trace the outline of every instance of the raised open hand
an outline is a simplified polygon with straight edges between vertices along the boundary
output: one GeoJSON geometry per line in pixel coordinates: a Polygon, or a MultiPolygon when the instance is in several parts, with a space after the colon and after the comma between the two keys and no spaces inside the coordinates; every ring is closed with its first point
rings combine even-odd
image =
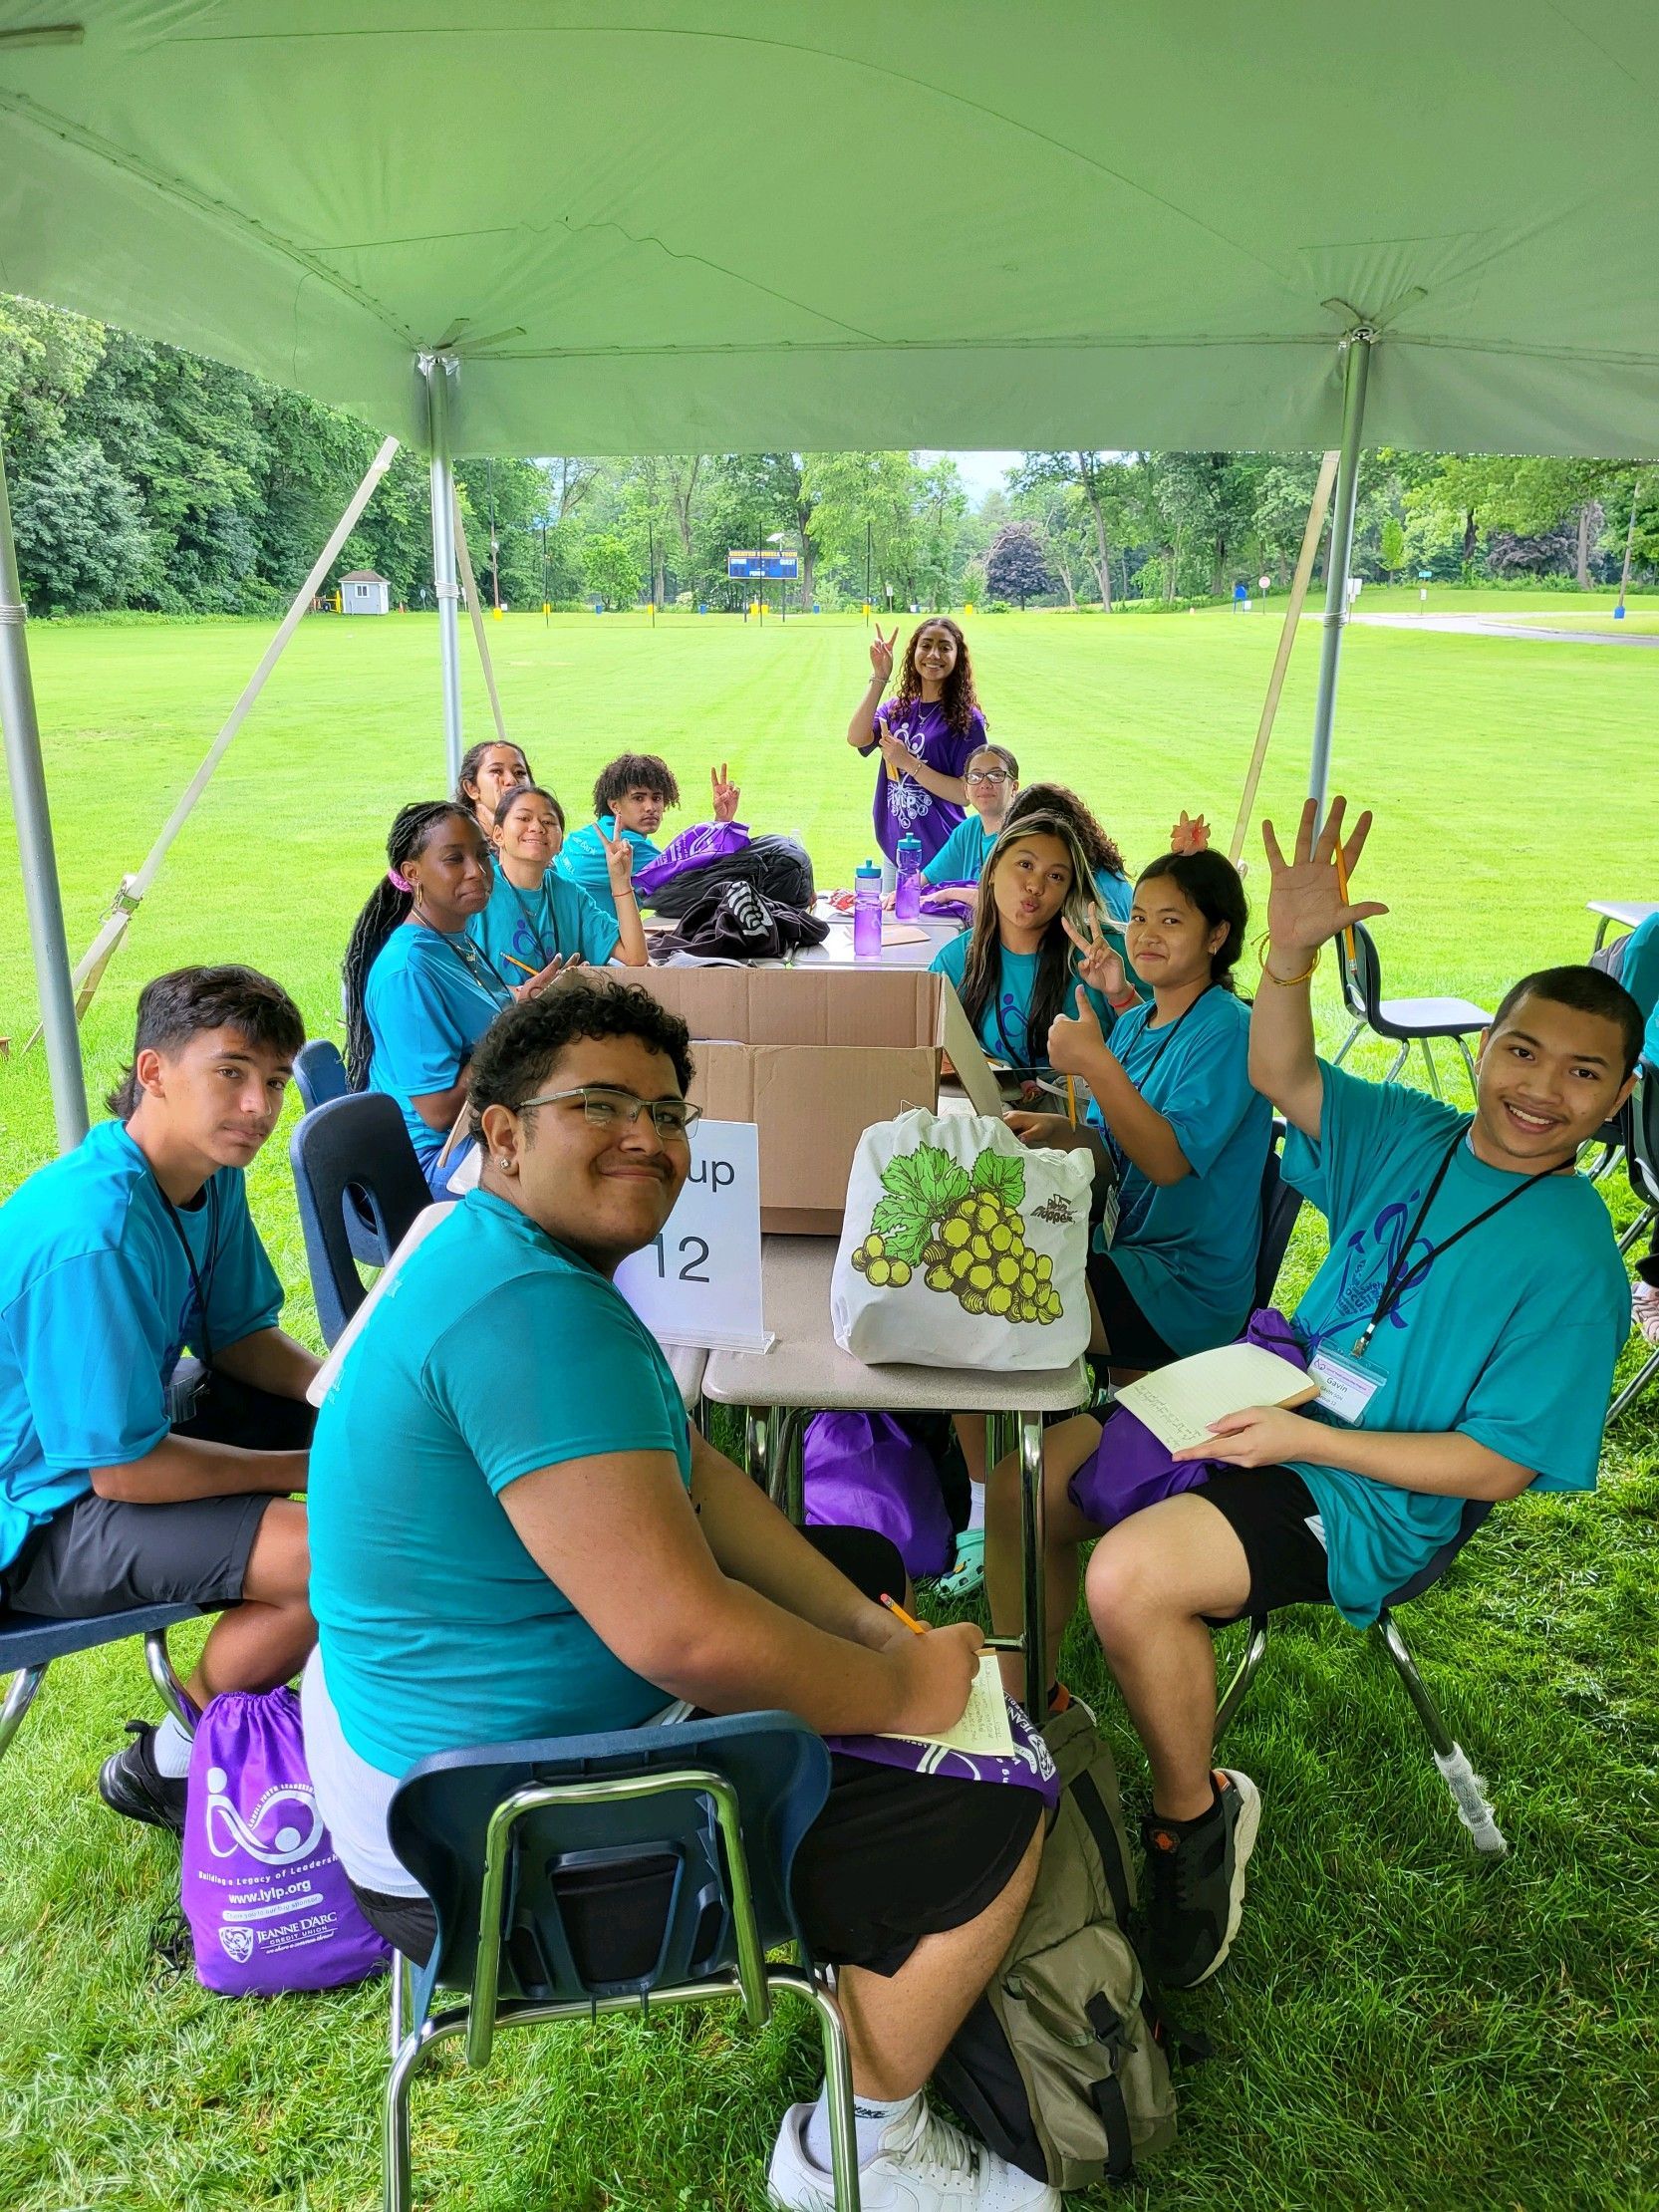
{"type": "MultiPolygon", "coordinates": [[[[1286,861],[1270,820],[1262,821],[1263,841],[1271,877],[1268,905],[1269,949],[1287,956],[1308,956],[1352,924],[1388,913],[1386,905],[1376,902],[1349,903],[1341,896],[1335,862],[1347,802],[1339,796],[1333,798],[1323,827],[1315,835],[1316,802],[1311,798],[1304,803],[1295,841],[1293,860],[1286,861]]],[[[1351,834],[1342,844],[1343,859],[1350,883],[1369,834],[1372,817],[1367,810],[1359,815],[1351,834]]]]}
{"type": "Polygon", "coordinates": [[[740,799],[740,788],[729,780],[727,764],[722,762],[716,767],[710,769],[710,777],[713,817],[716,822],[728,823],[734,819],[740,799]]]}
{"type": "Polygon", "coordinates": [[[890,636],[884,637],[878,622],[870,647],[870,657],[873,671],[881,680],[884,686],[891,681],[894,662],[894,650],[899,628],[895,626],[890,636]]]}
{"type": "Polygon", "coordinates": [[[1092,901],[1088,907],[1087,935],[1081,933],[1063,916],[1062,925],[1068,938],[1081,957],[1074,965],[1077,977],[1089,987],[1111,1000],[1122,996],[1127,988],[1127,976],[1121,954],[1104,938],[1099,908],[1092,901]]]}

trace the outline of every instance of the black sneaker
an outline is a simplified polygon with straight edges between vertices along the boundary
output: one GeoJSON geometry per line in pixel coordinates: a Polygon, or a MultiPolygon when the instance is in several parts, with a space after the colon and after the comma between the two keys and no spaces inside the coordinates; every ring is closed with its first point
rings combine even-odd
{"type": "Polygon", "coordinates": [[[1240,1924],[1244,1892],[1244,1871],[1258,1832],[1260,1796],[1251,1779],[1236,1771],[1215,1772],[1216,1800],[1209,1812],[1190,1822],[1168,1822],[1151,1813],[1143,1820],[1148,1882],[1148,1929],[1153,1970],[1160,1981],[1172,1988],[1191,1988],[1203,1982],[1223,1964],[1240,1924]]]}
{"type": "Polygon", "coordinates": [[[185,1819],[186,1780],[162,1776],[153,1757],[154,1724],[132,1719],[125,1725],[134,1742],[105,1760],[97,1786],[106,1804],[124,1816],[182,1835],[185,1819]]]}

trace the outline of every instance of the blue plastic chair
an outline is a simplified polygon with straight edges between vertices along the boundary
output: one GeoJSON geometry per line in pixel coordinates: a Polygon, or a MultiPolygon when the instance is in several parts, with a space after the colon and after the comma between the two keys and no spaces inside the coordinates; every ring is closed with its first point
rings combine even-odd
{"type": "Polygon", "coordinates": [[[1350,963],[1345,948],[1338,950],[1338,978],[1352,1025],[1332,1064],[1340,1067],[1355,1041],[1367,1029],[1400,1047],[1383,1080],[1391,1083],[1400,1075],[1414,1042],[1421,1050],[1432,1095],[1443,1097],[1439,1073],[1430,1048],[1431,1039],[1452,1039],[1463,1057],[1472,1095],[1477,1087],[1476,1071],[1468,1040],[1491,1025],[1492,1014],[1469,1000],[1457,996],[1387,999],[1382,996],[1380,963],[1372,933],[1362,924],[1353,925],[1355,959],[1350,963]]]}
{"type": "Polygon", "coordinates": [[[143,1636],[145,1660],[152,1681],[167,1707],[192,1735],[197,1718],[169,1661],[165,1631],[180,1622],[199,1617],[200,1608],[192,1605],[159,1605],[131,1609],[93,1618],[63,1619],[0,1608],[0,1675],[14,1675],[0,1709],[0,1759],[4,1756],[36,1696],[52,1661],[134,1636],[143,1636]]]}
{"type": "Polygon", "coordinates": [[[1282,1178],[1280,1152],[1283,1128],[1276,1119],[1260,1185],[1260,1224],[1252,1301],[1259,1310],[1272,1304],[1279,1270],[1303,1203],[1302,1194],[1282,1178]]]}
{"type": "Polygon", "coordinates": [[[388,1819],[393,1847],[434,1905],[438,1938],[424,1968],[393,1963],[392,2063],[383,2113],[387,2212],[409,2212],[412,2186],[409,2096],[413,2076],[442,2040],[464,2036],[467,2064],[484,2065],[497,2028],[736,1998],[753,2028],[768,2020],[774,1991],[789,1989],[817,2010],[828,2082],[838,2212],[859,2212],[850,2068],[841,2013],[823,1976],[812,1967],[790,1902],[790,1877],[796,1849],[829,1794],[830,1764],[825,1744],[788,1713],[771,1712],[585,1737],[522,1742],[438,1755],[415,1765],[395,1795],[388,1819]],[[766,1950],[799,1945],[800,1966],[767,1964],[766,1950]],[[438,1990],[462,1992],[460,2002],[432,2010],[438,1990]],[[635,1908],[621,1921],[615,1907],[627,1895],[635,1908]]]}
{"type": "Polygon", "coordinates": [[[290,1153],[314,1298],[325,1343],[332,1347],[368,1293],[356,1262],[385,1266],[416,1217],[430,1202],[430,1195],[397,1103],[384,1093],[366,1092],[329,1101],[303,1116],[292,1131],[290,1153]]]}
{"type": "Polygon", "coordinates": [[[310,1112],[329,1101],[349,1095],[350,1087],[346,1066],[336,1045],[329,1039],[313,1038],[303,1046],[294,1063],[294,1078],[306,1111],[310,1112]]]}
{"type": "MultiPolygon", "coordinates": [[[[1481,1778],[1475,1774],[1466,1753],[1447,1726],[1419,1671],[1394,1611],[1438,1583],[1492,1510],[1491,1501],[1465,1501],[1457,1533],[1413,1576],[1389,1596],[1371,1630],[1395,1668],[1430,1743],[1437,1766],[1477,1849],[1498,1856],[1508,1850],[1481,1778]]],[[[1242,1704],[1267,1647],[1268,1615],[1251,1615],[1246,1648],[1218,1708],[1215,1732],[1216,1743],[1242,1704]]]]}

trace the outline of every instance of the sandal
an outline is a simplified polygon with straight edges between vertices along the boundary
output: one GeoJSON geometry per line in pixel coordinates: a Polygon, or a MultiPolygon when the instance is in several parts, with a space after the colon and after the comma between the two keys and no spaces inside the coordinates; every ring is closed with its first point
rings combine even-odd
{"type": "Polygon", "coordinates": [[[958,1537],[956,1562],[950,1572],[940,1577],[936,1584],[937,1594],[952,1601],[973,1597],[982,1588],[984,1576],[984,1531],[981,1527],[964,1530],[958,1537]]]}

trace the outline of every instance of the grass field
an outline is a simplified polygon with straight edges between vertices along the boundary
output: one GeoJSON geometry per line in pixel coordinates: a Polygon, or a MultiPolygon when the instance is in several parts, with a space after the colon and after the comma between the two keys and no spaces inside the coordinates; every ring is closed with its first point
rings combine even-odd
{"type": "MultiPolygon", "coordinates": [[[[1373,1652],[1332,1617],[1284,1626],[1227,1753],[1261,1782],[1268,1810],[1242,1941],[1218,1985],[1184,2005],[1217,2054],[1183,2081],[1183,2140],[1131,2196],[1150,2207],[1659,2207],[1652,2115],[1659,2076],[1654,1838],[1658,1766],[1659,1393],[1614,1433],[1596,1498],[1507,1507],[1447,1587],[1414,1609],[1413,1637],[1516,1846],[1495,1868],[1470,1853],[1404,1701],[1373,1652]]],[[[149,1949],[176,1882],[172,1848],[106,1815],[90,1784],[125,1715],[151,1704],[134,1649],[59,1665],[0,1776],[0,2206],[11,2212],[270,2205],[324,2212],[378,2202],[376,2105],[385,2042],[380,1992],[229,2007],[161,1970],[149,1949]]],[[[1377,931],[1390,991],[1458,990],[1487,1003],[1518,971],[1588,950],[1587,898],[1659,896],[1650,779],[1659,670],[1651,653],[1358,627],[1348,633],[1338,712],[1336,785],[1379,810],[1362,884],[1393,909],[1377,931]]],[[[324,1034],[338,1021],[338,959],[398,803],[441,787],[433,622],[308,622],[184,834],[86,1023],[89,1073],[101,1092],[125,1057],[138,982],[182,960],[242,958],[277,972],[324,1034]]],[[[867,852],[871,772],[842,741],[869,664],[856,617],[775,622],[512,617],[490,628],[508,725],[578,820],[596,766],[625,745],[665,751],[697,819],[708,762],[729,759],[751,823],[801,833],[829,882],[867,852]]],[[[816,2078],[810,2035],[788,2016],[757,2040],[713,2017],[524,2042],[483,2081],[447,2066],[416,2090],[416,2175],[426,2201],[476,2210],[753,2206],[778,2106],[816,2078]]],[[[1230,826],[1279,625],[1232,615],[993,618],[969,626],[991,729],[1023,762],[1084,790],[1135,862],[1159,850],[1181,805],[1230,826]]],[[[31,630],[71,941],[86,944],[123,872],[136,866],[263,647],[258,626],[228,623],[31,630]]],[[[0,1194],[51,1151],[42,1056],[18,1057],[35,1008],[10,838],[0,848],[0,1194]]],[[[254,1205],[290,1293],[290,1321],[315,1341],[282,1130],[251,1175],[254,1205]]],[[[1292,815],[1303,785],[1316,638],[1300,638],[1263,793],[1267,811],[1292,815]]],[[[1431,610],[1604,619],[1612,596],[1432,593],[1431,610]]],[[[1067,1677],[1101,1705],[1133,1788],[1140,1772],[1094,1651],[1074,1632],[1067,1677]]],[[[1341,1034],[1328,966],[1318,1001],[1324,1035],[1341,1034]]],[[[468,670],[468,734],[488,727],[481,687],[468,670]]],[[[1289,1271],[1304,1279],[1319,1250],[1304,1225],[1289,1271]]],[[[1411,590],[1365,595],[1366,611],[1416,604],[1411,590]]]]}

